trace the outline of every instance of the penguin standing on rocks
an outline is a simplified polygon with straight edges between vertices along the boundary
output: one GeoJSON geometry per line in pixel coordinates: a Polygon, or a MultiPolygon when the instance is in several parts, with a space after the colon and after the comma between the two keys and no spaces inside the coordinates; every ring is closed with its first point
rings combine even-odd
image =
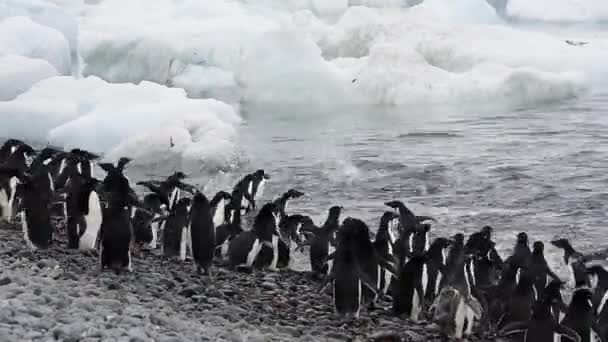
{"type": "Polygon", "coordinates": [[[523,342],[553,342],[555,333],[565,336],[576,342],[581,342],[581,338],[575,331],[568,327],[557,322],[552,315],[551,310],[551,306],[558,297],[560,292],[561,284],[556,281],[552,281],[545,289],[543,293],[535,303],[532,315],[530,320],[521,322],[515,322],[508,324],[500,331],[500,335],[506,336],[518,333],[523,333],[523,342]]]}
{"type": "Polygon", "coordinates": [[[214,226],[217,227],[227,222],[226,213],[226,207],[231,199],[231,195],[225,191],[220,191],[211,199],[210,203],[214,226]]]}
{"type": "MultiPolygon", "coordinates": [[[[13,222],[21,199],[18,189],[19,178],[15,175],[0,177],[0,209],[3,219],[8,222],[13,222]]],[[[9,142],[5,143],[5,151],[4,160],[2,164],[5,168],[14,170],[22,174],[29,171],[28,161],[31,155],[35,152],[32,147],[18,140],[12,140],[9,142]]]]}
{"type": "Polygon", "coordinates": [[[288,203],[291,199],[295,199],[303,196],[304,193],[294,189],[290,189],[284,193],[273,201],[277,207],[280,215],[279,227],[283,227],[285,221],[288,217],[287,210],[288,203]]]}
{"type": "Polygon", "coordinates": [[[32,175],[26,174],[17,169],[11,169],[2,167],[0,170],[0,175],[11,177],[15,177],[19,179],[19,183],[15,189],[21,194],[22,201],[20,207],[21,222],[26,243],[31,250],[47,249],[51,245],[53,237],[53,228],[51,224],[49,205],[55,196],[39,181],[44,178],[39,175],[32,175]]]}
{"type": "Polygon", "coordinates": [[[562,249],[564,252],[563,258],[566,265],[568,265],[571,271],[571,277],[570,282],[573,287],[585,286],[591,286],[589,278],[587,275],[587,270],[585,266],[585,262],[593,258],[591,256],[587,257],[574,249],[568,240],[563,238],[551,241],[551,244],[558,248],[562,249]]]}
{"type": "Polygon", "coordinates": [[[100,231],[99,256],[100,256],[100,271],[107,267],[113,270],[118,274],[124,269],[132,273],[131,250],[132,238],[133,238],[131,218],[131,208],[135,206],[141,206],[136,194],[129,184],[129,181],[123,173],[124,168],[129,161],[127,158],[121,158],[116,166],[108,163],[99,164],[100,166],[107,174],[102,183],[102,197],[104,198],[106,205],[103,209],[100,231]]]}
{"type": "Polygon", "coordinates": [[[417,225],[425,221],[435,221],[432,217],[424,216],[417,216],[400,201],[390,201],[385,203],[386,206],[396,209],[399,213],[399,223],[401,227],[401,232],[399,237],[395,243],[395,253],[398,257],[398,261],[401,263],[405,262],[412,252],[411,241],[411,236],[415,233],[417,225]]]}
{"type": "Polygon", "coordinates": [[[277,217],[278,215],[276,206],[272,203],[267,203],[261,209],[256,217],[252,230],[248,231],[244,231],[230,241],[228,251],[229,260],[231,265],[251,269],[258,256],[260,251],[264,245],[271,247],[273,256],[270,264],[262,265],[257,265],[267,267],[269,270],[276,271],[279,254],[278,247],[279,234],[277,224],[277,217]]]}
{"type": "Polygon", "coordinates": [[[333,259],[334,263],[330,273],[325,279],[321,285],[319,292],[321,292],[329,283],[333,283],[333,289],[334,307],[337,314],[348,319],[356,319],[359,317],[363,294],[364,285],[378,295],[380,291],[362,268],[358,258],[356,247],[361,242],[357,240],[363,237],[364,230],[361,226],[361,221],[351,218],[346,218],[338,233],[338,242],[336,250],[333,254],[329,255],[327,259],[333,259]]]}
{"type": "Polygon", "coordinates": [[[393,295],[393,311],[397,316],[417,321],[423,305],[425,296],[425,291],[428,281],[426,246],[430,227],[429,225],[418,225],[413,232],[410,245],[411,249],[410,256],[406,262],[401,264],[399,270],[399,281],[395,282],[391,292],[393,295]]]}
{"type": "MultiPolygon", "coordinates": [[[[374,247],[379,256],[387,260],[392,261],[395,265],[398,264],[397,259],[394,253],[394,239],[390,230],[390,222],[399,216],[392,212],[386,212],[381,216],[379,227],[374,240],[374,247]]],[[[393,276],[390,272],[380,266],[379,271],[379,287],[385,295],[388,292],[393,276]]]]}
{"type": "Polygon", "coordinates": [[[530,265],[530,272],[535,278],[534,282],[534,286],[537,293],[541,293],[544,289],[548,283],[548,276],[554,279],[554,280],[561,281],[557,275],[552,271],[547,262],[544,255],[544,243],[540,241],[536,241],[533,245],[533,249],[532,254],[530,265]]]}
{"type": "Polygon", "coordinates": [[[206,275],[211,276],[211,270],[215,249],[215,227],[213,221],[211,205],[207,198],[201,192],[197,192],[192,199],[192,206],[190,210],[190,228],[193,258],[197,266],[197,272],[204,270],[206,275]]]}
{"type": "Polygon", "coordinates": [[[143,209],[137,207],[132,218],[133,229],[134,233],[135,245],[139,250],[146,246],[150,249],[156,249],[159,239],[159,226],[160,222],[154,220],[162,216],[162,206],[164,205],[168,207],[169,203],[165,202],[166,198],[164,198],[155,193],[145,194],[143,201],[143,209]]]}
{"type": "Polygon", "coordinates": [[[235,200],[233,196],[231,199],[226,208],[232,212],[233,211],[232,220],[216,227],[215,246],[216,244],[216,255],[220,257],[223,261],[228,258],[228,251],[231,240],[243,232],[241,220],[241,211],[237,209],[231,209],[236,207],[240,207],[240,198],[235,200]]]}
{"type": "Polygon", "coordinates": [[[453,245],[448,256],[447,265],[447,271],[439,294],[431,307],[434,311],[433,320],[439,324],[443,332],[449,336],[459,339],[464,335],[471,335],[474,319],[480,319],[483,311],[478,300],[472,295],[472,274],[467,271],[467,264],[470,260],[470,256],[467,256],[464,251],[464,235],[459,233],[453,237],[453,245]]]}
{"type": "Polygon", "coordinates": [[[83,175],[75,174],[70,179],[67,185],[66,209],[67,221],[68,248],[78,249],[85,251],[96,249],[103,217],[103,208],[99,196],[98,189],[100,182],[94,178],[89,178],[83,175]]]}
{"type": "Polygon", "coordinates": [[[445,238],[436,238],[431,244],[426,254],[427,254],[426,262],[428,275],[428,282],[425,291],[425,303],[432,303],[439,292],[441,280],[444,278],[447,272],[446,268],[447,256],[451,241],[445,238]]]}
{"type": "Polygon", "coordinates": [[[517,275],[517,283],[512,295],[509,296],[509,300],[507,303],[507,310],[501,322],[504,325],[512,322],[523,321],[528,321],[531,317],[533,306],[536,300],[536,292],[534,286],[535,275],[531,271],[530,269],[524,268],[519,268],[517,275]]]}
{"type": "MultiPolygon", "coordinates": [[[[568,310],[564,318],[561,322],[563,326],[568,327],[575,331],[581,338],[581,342],[599,342],[600,340],[598,333],[597,334],[598,329],[593,310],[592,300],[593,294],[588,288],[579,288],[574,291],[568,310]]],[[[566,337],[562,337],[561,342],[570,342],[571,340],[566,337]]]]}
{"type": "Polygon", "coordinates": [[[247,174],[235,185],[231,194],[233,205],[233,210],[241,210],[241,214],[245,214],[249,212],[249,210],[255,210],[255,201],[251,194],[252,190],[253,178],[253,174],[247,174]]]}
{"type": "Polygon", "coordinates": [[[313,234],[315,235],[302,244],[311,246],[310,247],[309,255],[313,277],[321,277],[326,276],[331,269],[334,262],[330,260],[326,262],[326,258],[335,250],[332,246],[334,242],[334,237],[340,225],[339,223],[341,211],[344,209],[340,206],[332,206],[329,210],[328,216],[324,224],[321,228],[317,228],[312,225],[308,225],[302,228],[302,230],[313,234]]]}
{"type": "Polygon", "coordinates": [[[157,181],[153,180],[149,181],[141,181],[136,183],[136,184],[144,187],[161,197],[163,203],[169,203],[167,210],[171,211],[181,198],[181,190],[194,194],[197,190],[182,181],[187,177],[184,173],[179,171],[174,173],[162,181],[157,181]]]}
{"type": "Polygon", "coordinates": [[[161,252],[166,258],[177,258],[181,261],[184,261],[186,257],[189,237],[188,231],[191,200],[190,198],[185,197],[179,199],[170,212],[168,216],[160,219],[164,219],[164,225],[161,252]]]}
{"type": "Polygon", "coordinates": [[[248,211],[255,209],[255,203],[260,200],[264,193],[265,183],[269,181],[270,177],[263,169],[259,169],[254,172],[251,176],[252,176],[252,180],[250,184],[249,192],[250,198],[252,198],[254,202],[250,202],[251,208],[248,208],[248,211]]]}
{"type": "Polygon", "coordinates": [[[517,235],[517,241],[512,254],[508,259],[511,265],[515,267],[527,267],[532,258],[532,254],[530,250],[528,236],[526,232],[522,232],[517,235]]]}

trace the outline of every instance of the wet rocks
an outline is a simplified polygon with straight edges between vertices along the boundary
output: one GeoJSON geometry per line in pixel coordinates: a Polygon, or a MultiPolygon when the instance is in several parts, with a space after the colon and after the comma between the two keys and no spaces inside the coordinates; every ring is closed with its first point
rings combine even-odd
{"type": "Polygon", "coordinates": [[[2,277],[4,278],[0,278],[0,286],[4,286],[9,284],[13,282],[12,281],[11,278],[7,277],[2,277]]]}

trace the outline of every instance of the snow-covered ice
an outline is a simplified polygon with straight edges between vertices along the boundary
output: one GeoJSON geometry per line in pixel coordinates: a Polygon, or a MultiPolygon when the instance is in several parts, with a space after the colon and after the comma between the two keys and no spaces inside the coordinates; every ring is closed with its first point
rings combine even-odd
{"type": "Polygon", "coordinates": [[[295,105],[366,104],[376,105],[489,103],[509,106],[562,100],[586,95],[608,70],[608,40],[594,37],[585,46],[572,46],[564,41],[570,37],[514,27],[501,15],[542,20],[564,19],[567,13],[573,21],[602,21],[605,5],[600,1],[560,0],[549,3],[545,17],[538,17],[538,3],[509,0],[504,13],[499,13],[485,0],[406,0],[288,0],[241,1],[156,0],[153,7],[147,0],[0,0],[0,86],[0,113],[5,123],[0,134],[87,148],[115,157],[121,153],[148,163],[156,153],[183,161],[210,160],[211,165],[227,163],[235,146],[239,104],[287,103],[295,105]],[[163,154],[172,139],[172,153],[163,154]]]}
{"type": "Polygon", "coordinates": [[[3,124],[0,128],[0,136],[15,136],[16,131],[23,138],[69,148],[78,147],[105,154],[107,160],[115,160],[123,156],[134,158],[134,164],[145,164],[153,161],[168,168],[178,163],[202,164],[223,166],[230,162],[235,142],[235,128],[241,120],[230,105],[211,99],[189,99],[182,89],[172,88],[149,82],[143,82],[139,85],[129,84],[110,84],[96,77],[77,79],[70,76],[46,78],[12,101],[0,102],[0,119],[3,124]]]}

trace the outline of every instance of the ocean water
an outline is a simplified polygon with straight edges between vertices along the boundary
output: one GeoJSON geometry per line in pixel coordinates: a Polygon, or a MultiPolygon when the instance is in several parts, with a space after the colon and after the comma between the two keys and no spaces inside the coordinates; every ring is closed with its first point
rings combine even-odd
{"type": "MultiPolygon", "coordinates": [[[[514,244],[516,233],[527,231],[531,241],[545,241],[548,262],[562,274],[566,275],[561,254],[547,242],[558,237],[569,237],[576,248],[588,250],[608,245],[605,227],[608,198],[608,100],[608,92],[599,92],[589,97],[560,103],[508,110],[488,107],[358,107],[308,108],[288,106],[243,107],[244,124],[238,129],[244,162],[233,174],[263,168],[272,176],[263,196],[268,200],[292,187],[305,192],[306,196],[290,203],[289,213],[308,213],[321,225],[330,205],[345,206],[344,216],[360,217],[375,231],[383,211],[391,210],[382,203],[395,199],[401,200],[417,214],[434,216],[438,221],[432,228],[432,236],[450,236],[458,232],[470,233],[486,225],[494,227],[499,250],[506,257],[514,244]]],[[[293,268],[306,269],[306,258],[297,253],[293,268]]]]}

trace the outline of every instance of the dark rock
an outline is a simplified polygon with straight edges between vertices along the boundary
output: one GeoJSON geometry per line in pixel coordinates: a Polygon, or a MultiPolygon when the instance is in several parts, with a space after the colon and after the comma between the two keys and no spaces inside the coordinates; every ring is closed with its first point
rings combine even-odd
{"type": "Polygon", "coordinates": [[[117,290],[121,289],[122,286],[119,284],[113,282],[109,284],[108,287],[109,290],[117,290]]]}
{"type": "Polygon", "coordinates": [[[179,295],[183,296],[187,298],[189,298],[193,296],[198,294],[198,291],[194,288],[190,287],[192,288],[187,288],[179,292],[179,295]]]}
{"type": "Polygon", "coordinates": [[[8,277],[3,277],[5,278],[0,279],[0,286],[4,286],[9,284],[13,281],[8,277]]]}

